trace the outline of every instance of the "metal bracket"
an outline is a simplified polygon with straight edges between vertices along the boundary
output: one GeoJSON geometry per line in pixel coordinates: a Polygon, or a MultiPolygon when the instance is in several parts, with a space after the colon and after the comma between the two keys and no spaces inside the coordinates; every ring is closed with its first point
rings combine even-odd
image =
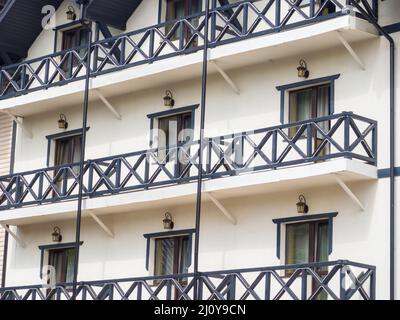
{"type": "Polygon", "coordinates": [[[344,182],[340,178],[338,174],[333,174],[333,176],[339,185],[351,199],[361,210],[361,211],[365,211],[365,207],[362,203],[358,198],[344,182]]]}
{"type": "Polygon", "coordinates": [[[97,96],[104,104],[114,115],[118,120],[122,120],[122,117],[118,111],[112,105],[102,93],[98,90],[93,89],[92,91],[97,95],[97,96]]]}
{"type": "Polygon", "coordinates": [[[240,90],[229,75],[220,67],[216,60],[211,60],[210,62],[212,63],[220,74],[225,80],[234,92],[238,95],[240,95],[240,90]]]}
{"type": "Polygon", "coordinates": [[[220,201],[213,196],[210,192],[207,192],[205,193],[208,197],[217,207],[223,214],[233,225],[237,225],[237,221],[235,217],[231,214],[229,212],[221,203],[220,201]]]}
{"type": "Polygon", "coordinates": [[[109,237],[114,238],[114,234],[102,221],[99,217],[94,214],[92,210],[88,210],[89,215],[93,218],[103,230],[109,237]]]}
{"type": "Polygon", "coordinates": [[[336,31],[336,34],[338,38],[356,62],[360,67],[362,70],[366,70],[366,67],[364,63],[351,46],[348,42],[342,35],[340,32],[341,31],[336,31]]]}
{"type": "Polygon", "coordinates": [[[26,246],[25,242],[16,234],[5,224],[0,224],[15,240],[22,248],[25,248],[26,246]]]}

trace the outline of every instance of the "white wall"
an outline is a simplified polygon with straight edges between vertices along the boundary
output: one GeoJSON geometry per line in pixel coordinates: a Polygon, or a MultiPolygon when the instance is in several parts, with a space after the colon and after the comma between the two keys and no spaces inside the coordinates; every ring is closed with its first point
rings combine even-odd
{"type": "MultiPolygon", "coordinates": [[[[233,226],[212,203],[204,203],[202,214],[200,256],[200,271],[206,271],[252,267],[274,266],[284,262],[283,253],[281,262],[276,257],[276,227],[271,219],[298,216],[295,205],[299,193],[304,193],[310,206],[310,214],[333,212],[340,212],[334,220],[333,251],[330,260],[346,259],[377,266],[377,293],[379,298],[388,298],[388,225],[384,217],[388,211],[388,196],[385,191],[389,180],[381,180],[373,183],[356,183],[349,185],[369,209],[362,213],[338,186],[325,188],[301,189],[290,192],[265,194],[243,198],[240,197],[220,200],[229,212],[237,218],[238,224],[233,226]]],[[[116,236],[110,239],[91,218],[84,218],[82,226],[82,241],[79,277],[82,281],[142,276],[152,275],[145,269],[146,241],[143,234],[163,231],[162,222],[164,211],[172,212],[176,230],[194,228],[195,205],[176,205],[160,209],[122,214],[110,213],[106,216],[100,217],[116,236]]],[[[37,246],[51,243],[51,234],[54,226],[60,226],[64,242],[74,241],[74,220],[21,226],[17,232],[28,245],[23,250],[14,241],[10,241],[7,286],[40,283],[39,277],[40,251],[37,246]]]]}
{"type": "MultiPolygon", "coordinates": [[[[334,251],[330,259],[348,259],[377,266],[378,298],[388,298],[389,242],[388,230],[389,220],[388,178],[374,182],[356,183],[349,185],[367,208],[365,212],[360,212],[339,187],[304,189],[278,194],[266,194],[245,198],[241,197],[223,200],[224,204],[238,219],[238,226],[231,225],[211,203],[204,206],[201,240],[201,253],[200,262],[202,270],[226,269],[274,265],[282,263],[275,258],[276,229],[271,219],[295,215],[295,204],[299,193],[304,193],[311,207],[311,213],[338,211],[339,215],[334,220],[334,251]]],[[[389,164],[388,45],[384,38],[353,44],[354,49],[368,67],[366,71],[361,70],[343,47],[273,61],[244,68],[229,70],[229,74],[241,90],[240,96],[235,95],[218,74],[210,76],[208,85],[206,135],[211,136],[271,126],[280,123],[280,95],[274,87],[298,81],[296,70],[300,57],[307,60],[312,79],[340,73],[340,78],[336,81],[335,102],[335,112],[350,111],[377,120],[379,124],[379,168],[387,168],[389,164]]],[[[162,231],[161,221],[165,211],[172,211],[177,230],[191,228],[194,224],[194,205],[178,205],[164,209],[122,214],[109,213],[102,218],[115,234],[115,239],[109,239],[92,220],[87,218],[83,222],[80,280],[90,280],[148,275],[145,269],[145,240],[142,234],[162,231]]],[[[100,101],[90,104],[87,158],[94,158],[144,149],[148,147],[149,120],[147,114],[164,110],[162,98],[166,89],[171,89],[177,102],[175,108],[200,103],[200,79],[196,79],[111,98],[112,103],[122,115],[122,121],[116,120],[100,101]]],[[[61,227],[65,243],[74,240],[74,221],[60,221],[50,224],[24,225],[18,231],[28,245],[25,249],[10,240],[7,285],[22,285],[39,282],[40,245],[50,243],[54,224],[61,227]]],[[[16,154],[16,172],[46,166],[47,136],[59,132],[57,121],[60,113],[66,114],[71,130],[81,126],[81,106],[77,106],[27,117],[23,125],[33,133],[32,139],[19,127],[16,154]]],[[[154,4],[157,0],[145,1],[128,23],[128,29],[137,27],[150,20],[142,17],[152,14],[152,19],[156,19],[154,4]]],[[[44,32],[31,49],[30,56],[35,56],[40,53],[44,43],[50,46],[50,40],[44,32]]],[[[198,129],[199,114],[197,110],[195,123],[198,129]]],[[[400,159],[400,148],[397,148],[397,159],[400,159]]],[[[400,33],[392,35],[399,41],[400,33]]],[[[395,6],[393,0],[386,3],[395,6]]]]}

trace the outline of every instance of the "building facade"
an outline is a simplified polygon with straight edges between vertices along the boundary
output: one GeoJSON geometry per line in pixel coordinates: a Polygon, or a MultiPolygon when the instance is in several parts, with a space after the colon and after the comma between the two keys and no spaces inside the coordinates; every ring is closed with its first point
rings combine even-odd
{"type": "MultiPolygon", "coordinates": [[[[2,176],[8,175],[12,171],[12,167],[10,166],[12,150],[13,130],[13,122],[10,116],[4,113],[0,113],[0,171],[2,176]]],[[[3,286],[5,279],[5,268],[6,260],[5,253],[8,240],[8,236],[5,231],[5,229],[0,226],[0,282],[3,286]]]]}
{"type": "Polygon", "coordinates": [[[400,43],[400,5],[397,0],[377,1],[326,0],[292,1],[267,0],[249,1],[186,0],[106,1],[22,1],[6,1],[0,14],[1,87],[0,110],[11,115],[15,122],[15,137],[11,150],[13,173],[0,176],[0,222],[9,229],[5,286],[0,292],[0,299],[264,299],[395,299],[399,288],[397,200],[399,144],[396,140],[399,113],[393,112],[399,98],[392,95],[398,91],[398,72],[390,62],[399,57],[390,49],[400,43]]]}

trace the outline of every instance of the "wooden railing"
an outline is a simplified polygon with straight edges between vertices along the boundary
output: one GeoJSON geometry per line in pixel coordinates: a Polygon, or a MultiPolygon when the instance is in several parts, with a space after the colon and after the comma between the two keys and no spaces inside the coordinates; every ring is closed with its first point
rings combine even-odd
{"type": "MultiPolygon", "coordinates": [[[[184,144],[166,149],[152,149],[98,159],[88,160],[84,163],[83,178],[83,197],[96,197],[152,188],[179,184],[196,180],[198,175],[199,151],[203,147],[203,176],[205,180],[302,165],[340,158],[354,159],[375,166],[377,162],[377,122],[348,112],[315,119],[234,134],[205,139],[201,145],[199,141],[188,141],[184,144]]],[[[0,177],[0,210],[72,200],[78,198],[79,164],[69,164],[60,166],[40,169],[0,177]]]]}
{"type": "MultiPolygon", "coordinates": [[[[106,73],[113,72],[183,54],[188,54],[202,49],[205,39],[204,31],[205,23],[205,12],[148,27],[91,43],[90,50],[84,47],[70,49],[5,67],[0,68],[0,100],[55,86],[59,86],[84,79],[86,74],[87,53],[91,55],[90,77],[96,77],[106,73]]],[[[228,43],[242,40],[288,29],[348,14],[349,0],[329,0],[323,1],[309,0],[310,5],[303,5],[301,0],[275,0],[239,1],[232,4],[222,5],[225,1],[212,0],[212,7],[209,18],[210,31],[208,37],[209,47],[214,47],[228,43]]],[[[376,0],[365,1],[360,4],[372,12],[377,11],[376,0]]]]}
{"type": "Polygon", "coordinates": [[[376,282],[376,267],[344,260],[335,261],[261,268],[245,269],[224,271],[202,272],[197,275],[191,274],[182,274],[166,276],[79,282],[77,286],[76,295],[71,290],[72,284],[60,284],[50,287],[46,285],[0,288],[0,300],[194,300],[194,285],[197,281],[197,300],[204,300],[356,300],[375,300],[376,282]],[[290,271],[290,276],[286,278],[286,271],[290,271]]]}

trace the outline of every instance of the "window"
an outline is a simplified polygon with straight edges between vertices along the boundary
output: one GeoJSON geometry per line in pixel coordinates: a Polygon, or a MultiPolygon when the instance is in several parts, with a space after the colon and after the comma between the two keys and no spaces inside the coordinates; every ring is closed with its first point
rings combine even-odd
{"type": "MultiPolygon", "coordinates": [[[[56,166],[68,164],[78,163],[81,157],[81,153],[82,135],[75,135],[67,137],[60,138],[55,140],[54,164],[56,166]]],[[[76,174],[80,173],[79,172],[79,166],[75,166],[73,169],[76,174]]]]}
{"type": "MultiPolygon", "coordinates": [[[[285,264],[289,265],[292,264],[297,264],[319,262],[326,262],[329,258],[328,251],[329,253],[328,236],[328,221],[314,221],[312,222],[288,224],[286,226],[286,259],[285,264]]],[[[286,273],[289,275],[294,271],[290,270],[286,273]]],[[[326,271],[321,268],[320,272],[326,271]]]]}
{"type": "Polygon", "coordinates": [[[74,274],[75,262],[75,248],[68,248],[66,249],[54,249],[48,251],[48,265],[53,267],[55,270],[55,279],[57,284],[64,283],[72,283],[74,274]]]}
{"type": "Polygon", "coordinates": [[[189,150],[183,150],[182,145],[189,141],[191,141],[193,137],[193,112],[184,113],[160,118],[158,118],[158,149],[159,147],[158,155],[160,160],[167,162],[176,161],[176,175],[180,175],[184,170],[187,163],[189,150]],[[176,146],[180,146],[182,148],[173,148],[176,146]]]}
{"type": "MultiPolygon", "coordinates": [[[[196,14],[201,12],[202,8],[201,7],[202,5],[201,0],[165,0],[165,22],[172,21],[196,14]]],[[[182,34],[184,38],[188,41],[193,34],[188,26],[184,26],[184,27],[180,26],[176,31],[173,36],[172,40],[176,40],[180,38],[182,34]]],[[[166,25],[166,34],[168,34],[171,30],[175,23],[171,23],[166,25]]],[[[195,28],[198,24],[198,18],[193,18],[190,22],[195,28]]]]}
{"type": "MultiPolygon", "coordinates": [[[[89,30],[85,27],[79,27],[77,28],[71,29],[63,32],[62,45],[62,50],[66,50],[84,46],[88,44],[89,38],[89,30]]],[[[75,67],[79,65],[79,61],[77,57],[69,55],[62,65],[62,67],[65,72],[72,71],[71,67],[75,67]]],[[[78,50],[80,57],[83,58],[87,51],[86,47],[78,50]]]]}
{"type": "Polygon", "coordinates": [[[280,119],[282,124],[304,120],[319,116],[331,115],[334,111],[335,95],[335,82],[340,76],[340,74],[330,76],[302,81],[276,87],[277,90],[280,91],[281,111],[280,119]]]}
{"type": "Polygon", "coordinates": [[[180,236],[165,238],[161,238],[155,239],[155,251],[154,274],[156,276],[178,274],[183,274],[188,273],[189,259],[189,255],[191,255],[190,237],[186,235],[187,236],[180,236]]]}

